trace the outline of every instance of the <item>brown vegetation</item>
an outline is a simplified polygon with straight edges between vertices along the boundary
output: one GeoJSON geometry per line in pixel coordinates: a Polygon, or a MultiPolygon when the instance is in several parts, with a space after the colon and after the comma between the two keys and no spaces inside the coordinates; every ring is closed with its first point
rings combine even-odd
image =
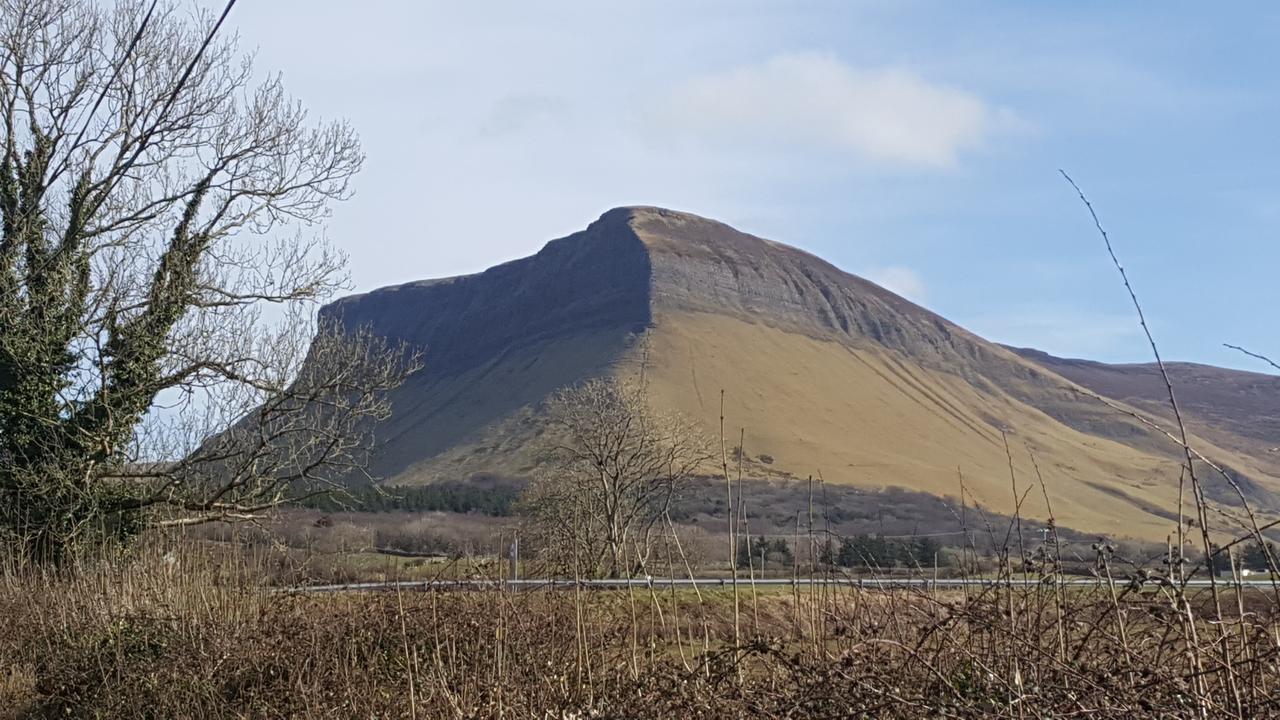
{"type": "MultiPolygon", "coordinates": [[[[625,592],[472,590],[316,595],[270,592],[261,585],[269,567],[241,556],[218,558],[186,548],[155,548],[82,566],[74,575],[9,566],[0,581],[0,704],[14,717],[509,717],[514,718],[667,717],[1259,717],[1276,712],[1280,688],[1275,607],[1268,591],[1224,587],[1221,622],[1207,592],[1181,592],[1167,585],[1066,587],[1056,584],[1051,562],[1040,566],[1041,584],[996,583],[971,590],[862,591],[851,585],[751,593],[742,605],[743,642],[731,643],[735,617],[726,591],[702,586],[698,591],[640,587],[625,592]]],[[[1109,573],[1105,552],[1099,553],[1099,575],[1109,573]]]]}

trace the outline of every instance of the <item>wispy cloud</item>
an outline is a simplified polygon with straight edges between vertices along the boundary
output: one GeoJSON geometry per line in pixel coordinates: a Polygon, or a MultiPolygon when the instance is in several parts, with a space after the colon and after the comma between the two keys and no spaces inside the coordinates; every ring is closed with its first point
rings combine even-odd
{"type": "Polygon", "coordinates": [[[760,63],[696,77],[671,93],[662,119],[675,129],[716,142],[730,142],[768,147],[799,145],[845,153],[861,159],[920,167],[945,167],[953,165],[962,152],[979,146],[998,126],[1012,122],[1007,112],[991,107],[974,93],[930,82],[904,69],[864,69],[851,66],[830,55],[814,53],[781,54],[760,63]]]}
{"type": "Polygon", "coordinates": [[[867,279],[886,289],[918,304],[924,303],[927,297],[927,289],[923,278],[913,269],[902,266],[888,266],[869,271],[864,275],[867,279]]]}

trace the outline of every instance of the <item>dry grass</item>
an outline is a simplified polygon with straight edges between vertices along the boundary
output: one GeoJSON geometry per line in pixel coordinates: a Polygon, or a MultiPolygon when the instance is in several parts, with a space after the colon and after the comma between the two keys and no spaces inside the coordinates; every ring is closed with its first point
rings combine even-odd
{"type": "MultiPolygon", "coordinates": [[[[726,416],[732,441],[745,425],[748,456],[770,455],[774,462],[747,468],[751,478],[790,472],[801,479],[820,470],[830,485],[865,489],[900,486],[938,496],[956,495],[956,466],[963,467],[971,494],[986,507],[1007,515],[1014,511],[1008,491],[1008,468],[999,428],[1010,428],[1015,466],[1020,478],[1034,475],[1030,454],[1037,456],[1059,522],[1066,527],[1163,543],[1177,507],[1178,447],[1128,427],[1125,417],[1104,407],[1093,420],[1095,433],[1081,431],[1055,418],[1085,413],[1089,402],[1060,389],[1066,380],[1007,381],[1040,400],[1031,404],[1007,387],[981,389],[960,376],[916,366],[912,360],[874,348],[849,349],[837,342],[809,338],[766,325],[703,313],[659,314],[652,339],[652,391],[658,404],[693,416],[714,429],[718,421],[717,388],[728,385],[726,416]]],[[[1252,467],[1246,459],[1196,440],[1197,449],[1243,470],[1252,467]]],[[[1021,510],[1025,519],[1044,521],[1049,514],[1037,491],[1021,510]]],[[[1275,481],[1264,473],[1248,473],[1269,490],[1275,481]]]]}
{"type": "Polygon", "coordinates": [[[262,584],[272,569],[260,559],[206,553],[157,547],[56,574],[8,566],[0,583],[0,702],[13,717],[497,717],[524,718],[615,717],[1262,717],[1280,711],[1279,627],[1270,591],[1224,589],[1221,624],[1207,592],[1152,586],[1062,588],[1050,568],[1040,568],[1045,582],[1029,588],[997,583],[967,591],[862,591],[848,585],[812,592],[742,593],[742,643],[733,644],[734,606],[727,590],[391,592],[317,596],[274,592],[262,584]]]}
{"type": "Polygon", "coordinates": [[[0,720],[15,720],[30,712],[37,699],[35,671],[28,665],[5,663],[6,667],[0,670],[0,720]]]}

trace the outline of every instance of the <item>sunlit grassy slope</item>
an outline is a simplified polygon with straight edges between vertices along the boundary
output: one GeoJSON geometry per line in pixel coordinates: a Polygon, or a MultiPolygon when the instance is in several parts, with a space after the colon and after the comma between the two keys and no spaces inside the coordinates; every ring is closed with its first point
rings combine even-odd
{"type": "MultiPolygon", "coordinates": [[[[961,473],[968,491],[988,506],[1007,512],[1013,505],[1015,492],[1000,428],[1006,429],[1019,495],[1039,483],[1030,457],[1034,454],[1058,520],[1064,525],[1157,538],[1169,531],[1170,523],[1152,510],[1175,506],[1177,462],[1074,430],[1004,393],[983,393],[958,377],[918,367],[890,352],[852,348],[730,318],[698,313],[659,317],[653,338],[651,378],[654,402],[701,418],[709,428],[718,426],[720,387],[725,389],[725,412],[730,442],[736,446],[740,428],[746,428],[746,454],[755,472],[787,472],[799,477],[820,474],[827,482],[871,486],[901,486],[959,498],[961,473]],[[759,462],[760,456],[772,457],[770,465],[759,462]]],[[[1025,499],[1024,514],[1041,519],[1048,514],[1042,491],[1036,486],[1025,499]]]]}

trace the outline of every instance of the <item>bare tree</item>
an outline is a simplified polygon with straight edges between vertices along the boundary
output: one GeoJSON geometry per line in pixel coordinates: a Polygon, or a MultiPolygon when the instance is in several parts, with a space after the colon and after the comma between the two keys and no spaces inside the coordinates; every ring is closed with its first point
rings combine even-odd
{"type": "Polygon", "coordinates": [[[709,441],[692,421],[678,414],[657,412],[649,404],[643,379],[623,379],[610,376],[591,380],[554,394],[545,405],[552,424],[547,434],[549,462],[526,494],[525,503],[544,548],[585,574],[617,577],[645,568],[654,535],[680,490],[713,455],[709,441]]]}
{"type": "Polygon", "coordinates": [[[333,202],[345,199],[363,157],[354,131],[343,122],[315,123],[273,75],[255,85],[251,59],[219,31],[227,15],[191,14],[172,4],[124,0],[109,8],[89,0],[0,0],[0,532],[45,555],[98,532],[124,532],[153,507],[170,524],[247,516],[354,471],[368,443],[368,422],[388,412],[384,395],[417,361],[330,325],[308,353],[307,342],[316,330],[315,307],[346,285],[345,258],[328,247],[320,226],[333,202]]]}

